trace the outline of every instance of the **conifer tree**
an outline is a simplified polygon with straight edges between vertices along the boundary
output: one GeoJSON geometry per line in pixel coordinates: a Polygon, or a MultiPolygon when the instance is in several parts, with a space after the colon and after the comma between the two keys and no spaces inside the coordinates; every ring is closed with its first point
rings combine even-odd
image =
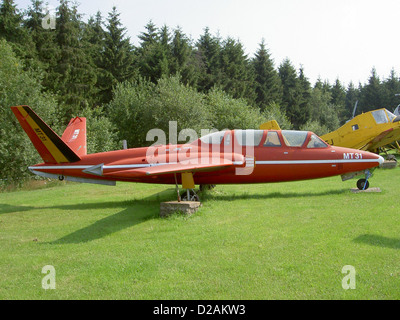
{"type": "Polygon", "coordinates": [[[278,74],[274,67],[274,63],[268,51],[265,46],[264,40],[263,38],[252,62],[255,78],[255,89],[257,96],[255,101],[262,111],[266,106],[274,102],[280,104],[282,97],[282,91],[280,79],[278,74]]]}
{"type": "Polygon", "coordinates": [[[109,102],[112,98],[112,92],[113,88],[117,83],[132,79],[135,71],[133,63],[134,63],[133,47],[130,43],[130,38],[126,36],[126,28],[122,26],[120,19],[120,13],[118,13],[116,7],[114,6],[108,17],[107,22],[104,45],[104,50],[101,63],[102,71],[102,75],[100,81],[102,102],[109,102]]]}
{"type": "Polygon", "coordinates": [[[13,0],[2,0],[0,7],[0,39],[5,39],[12,47],[15,53],[21,58],[26,60],[25,63],[28,67],[32,65],[32,60],[36,59],[36,50],[34,50],[34,44],[31,37],[27,31],[23,26],[23,15],[17,7],[13,0]]]}
{"type": "Polygon", "coordinates": [[[84,27],[82,41],[86,43],[85,50],[93,65],[94,71],[96,75],[96,83],[95,85],[97,93],[93,98],[93,103],[96,105],[100,105],[104,102],[102,93],[108,89],[109,84],[104,81],[103,78],[105,73],[102,64],[104,51],[105,41],[105,32],[103,28],[103,18],[99,10],[95,16],[91,16],[88,20],[87,24],[84,27]]]}
{"type": "Polygon", "coordinates": [[[295,129],[299,129],[301,125],[305,124],[307,122],[309,114],[309,110],[304,110],[300,107],[304,102],[304,97],[303,97],[305,86],[304,88],[305,82],[300,82],[297,76],[297,72],[291,63],[289,59],[285,59],[282,63],[279,68],[279,75],[281,80],[283,91],[282,106],[295,129]]]}
{"type": "Polygon", "coordinates": [[[361,93],[360,106],[362,111],[365,112],[373,110],[384,107],[384,103],[383,92],[380,79],[377,75],[375,67],[371,71],[371,75],[369,79],[367,84],[362,88],[361,93]]]}
{"type": "Polygon", "coordinates": [[[59,98],[61,103],[65,104],[64,116],[64,120],[68,121],[71,116],[78,113],[84,107],[93,103],[93,98],[96,92],[95,90],[96,76],[93,63],[88,55],[85,51],[85,45],[81,40],[81,26],[80,15],[78,14],[76,6],[70,7],[68,0],[61,0],[58,10],[56,41],[60,49],[60,56],[55,68],[56,76],[54,91],[59,93],[59,98]]]}
{"type": "MultiPolygon", "coordinates": [[[[147,46],[155,44],[158,40],[159,37],[158,30],[155,24],[150,20],[146,25],[145,27],[146,31],[141,33],[138,37],[141,41],[141,45],[140,48],[144,48],[147,46]]],[[[164,28],[165,32],[165,34],[168,34],[168,28],[164,28]]],[[[167,43],[169,42],[168,38],[169,36],[167,38],[167,43]]]]}
{"type": "Polygon", "coordinates": [[[31,5],[26,12],[27,16],[24,21],[24,25],[31,35],[37,54],[37,58],[40,62],[41,68],[46,71],[42,82],[45,88],[52,87],[54,77],[52,77],[52,73],[57,64],[60,54],[60,50],[56,42],[56,30],[49,28],[43,28],[43,19],[51,13],[45,10],[42,0],[32,0],[31,5]]]}
{"type": "MultiPolygon", "coordinates": [[[[350,82],[348,86],[346,91],[345,104],[345,119],[343,120],[349,120],[352,118],[355,106],[360,97],[360,93],[359,89],[354,86],[353,82],[350,82]]],[[[357,109],[355,115],[357,115],[357,111],[360,111],[358,110],[357,109]]]]}
{"type": "Polygon", "coordinates": [[[195,86],[197,81],[196,65],[194,61],[194,56],[192,47],[190,41],[179,27],[174,31],[174,34],[171,45],[171,52],[172,58],[170,63],[171,65],[170,69],[172,74],[180,73],[181,77],[181,81],[186,84],[191,84],[189,85],[195,86]]]}
{"type": "Polygon", "coordinates": [[[221,76],[217,81],[217,85],[229,94],[234,98],[244,98],[249,104],[253,105],[255,100],[255,94],[253,76],[250,69],[250,64],[246,54],[245,53],[242,44],[238,41],[236,41],[232,38],[228,37],[224,42],[220,54],[220,66],[221,76]]]}
{"type": "Polygon", "coordinates": [[[158,30],[151,20],[145,27],[147,32],[142,32],[139,38],[141,42],[140,46],[137,51],[138,53],[137,63],[140,73],[144,78],[149,79],[152,83],[156,83],[164,76],[168,76],[171,72],[171,58],[172,54],[170,44],[170,37],[169,30],[167,26],[162,27],[161,31],[158,30]]]}
{"type": "Polygon", "coordinates": [[[88,52],[93,61],[98,68],[101,64],[101,57],[104,52],[105,38],[105,32],[103,28],[103,18],[99,10],[94,17],[92,16],[89,18],[87,23],[84,27],[84,31],[83,38],[89,46],[88,52]]]}
{"type": "Polygon", "coordinates": [[[17,8],[13,0],[2,0],[0,7],[0,38],[4,39],[8,42],[14,43],[19,41],[18,37],[22,31],[22,15],[17,8]]]}
{"type": "Polygon", "coordinates": [[[298,79],[299,83],[299,88],[301,95],[301,100],[299,105],[301,110],[302,110],[304,122],[305,122],[309,119],[311,111],[310,110],[310,106],[309,106],[311,94],[311,85],[308,79],[305,75],[303,67],[301,66],[299,71],[299,75],[298,79]]]}
{"type": "Polygon", "coordinates": [[[398,78],[394,69],[392,69],[390,73],[389,78],[386,79],[383,84],[384,100],[384,105],[388,110],[393,112],[396,107],[400,104],[400,100],[399,96],[396,95],[400,93],[400,83],[399,78],[398,78]]]}
{"type": "Polygon", "coordinates": [[[347,119],[346,106],[346,92],[339,79],[336,79],[335,83],[332,87],[331,92],[332,99],[331,102],[335,107],[336,112],[340,121],[342,122],[346,120],[347,119]]]}
{"type": "Polygon", "coordinates": [[[210,89],[215,86],[221,77],[221,65],[220,61],[221,47],[221,38],[212,36],[209,30],[209,28],[205,28],[203,36],[202,34],[196,45],[196,55],[200,68],[198,85],[198,89],[202,92],[206,92],[210,89]]]}

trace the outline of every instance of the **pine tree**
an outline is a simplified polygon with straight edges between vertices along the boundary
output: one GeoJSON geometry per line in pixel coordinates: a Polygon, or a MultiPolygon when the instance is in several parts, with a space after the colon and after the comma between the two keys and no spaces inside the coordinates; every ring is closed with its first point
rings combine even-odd
{"type": "Polygon", "coordinates": [[[170,45],[170,34],[167,26],[162,27],[161,31],[158,30],[154,24],[150,21],[145,27],[148,32],[142,32],[139,38],[141,42],[140,46],[137,51],[138,53],[137,64],[141,75],[145,78],[156,84],[163,76],[168,76],[171,72],[171,62],[172,53],[170,45]]]}
{"type": "MultiPolygon", "coordinates": [[[[355,106],[360,97],[360,93],[359,89],[354,86],[353,82],[350,82],[347,88],[345,102],[345,120],[348,120],[352,118],[355,106]]],[[[357,115],[359,110],[356,110],[355,116],[356,115],[357,115]]]]}
{"type": "MultiPolygon", "coordinates": [[[[151,45],[155,44],[158,40],[159,34],[158,36],[158,31],[156,25],[150,20],[145,27],[145,28],[147,32],[141,32],[141,33],[138,37],[141,41],[140,48],[143,49],[148,46],[151,45]]],[[[166,34],[168,34],[168,29],[164,29],[167,31],[166,34]]],[[[168,40],[167,43],[169,42],[168,40]]]]}
{"type": "Polygon", "coordinates": [[[98,68],[101,64],[101,57],[104,52],[105,38],[105,32],[103,28],[103,18],[99,10],[94,17],[92,16],[89,18],[87,23],[84,27],[84,31],[83,38],[85,42],[89,44],[88,52],[93,61],[98,68]]]}
{"type": "Polygon", "coordinates": [[[41,64],[41,68],[46,71],[42,82],[45,88],[53,87],[52,86],[54,79],[51,74],[57,65],[58,60],[60,56],[60,50],[56,43],[56,30],[49,28],[43,28],[42,23],[46,16],[50,14],[50,12],[45,12],[43,5],[43,1],[39,0],[32,0],[31,6],[27,9],[27,16],[24,22],[24,25],[28,30],[32,38],[37,54],[37,58],[41,64]]]}
{"type": "Polygon", "coordinates": [[[118,13],[116,7],[114,6],[108,17],[107,22],[104,45],[104,52],[102,57],[101,66],[103,70],[100,81],[100,85],[102,89],[101,94],[103,102],[109,102],[112,98],[112,91],[114,86],[118,83],[132,79],[135,72],[134,65],[133,47],[130,43],[130,38],[126,36],[126,28],[123,27],[120,20],[120,13],[118,13]]]}
{"type": "Polygon", "coordinates": [[[332,86],[331,93],[332,98],[331,102],[335,107],[336,112],[340,121],[342,122],[347,119],[346,106],[346,92],[339,79],[336,79],[335,84],[332,86]]]}
{"type": "Polygon", "coordinates": [[[253,105],[256,97],[254,85],[254,80],[249,61],[244,51],[242,44],[238,41],[236,41],[232,38],[228,37],[224,42],[220,54],[220,65],[221,77],[218,79],[216,84],[234,98],[244,98],[249,104],[253,105]]]}
{"type": "Polygon", "coordinates": [[[394,111],[395,108],[400,104],[400,100],[397,94],[400,94],[400,83],[399,78],[398,78],[394,69],[392,69],[388,78],[384,81],[382,91],[383,89],[384,99],[384,107],[386,107],[390,111],[394,111]]]}
{"type": "Polygon", "coordinates": [[[95,93],[96,75],[92,61],[85,51],[85,45],[81,40],[81,25],[80,16],[75,5],[70,9],[68,0],[61,0],[58,11],[56,40],[60,49],[60,56],[55,68],[56,76],[54,91],[59,93],[60,101],[65,104],[64,117],[67,122],[71,116],[78,113],[83,108],[88,105],[92,105],[95,93]]]}
{"type": "Polygon", "coordinates": [[[174,32],[174,36],[172,40],[171,47],[171,52],[172,56],[170,64],[171,65],[170,69],[172,74],[180,73],[181,77],[181,81],[186,84],[191,84],[189,85],[195,86],[197,82],[198,75],[194,58],[193,48],[192,47],[190,41],[180,28],[177,28],[174,32]]]}
{"type": "Polygon", "coordinates": [[[196,56],[200,71],[199,70],[199,74],[198,89],[202,92],[206,92],[216,85],[221,77],[221,69],[220,56],[222,48],[221,41],[220,37],[215,37],[210,34],[209,28],[205,28],[203,36],[202,34],[196,45],[196,56]]]}
{"type": "Polygon", "coordinates": [[[16,6],[13,0],[3,0],[0,7],[0,37],[12,43],[19,42],[18,38],[21,34],[22,30],[21,25],[22,27],[22,16],[16,6]]]}
{"type": "Polygon", "coordinates": [[[87,23],[84,27],[82,41],[86,43],[85,48],[86,53],[92,62],[97,81],[95,85],[97,93],[93,98],[93,103],[97,106],[109,101],[103,101],[102,93],[108,89],[109,84],[102,80],[105,73],[103,68],[102,61],[103,56],[104,52],[105,40],[105,32],[103,28],[103,19],[99,10],[95,16],[90,17],[87,23]]]}
{"type": "Polygon", "coordinates": [[[301,125],[305,124],[307,122],[309,115],[309,108],[305,109],[301,107],[304,103],[305,87],[305,82],[303,78],[302,83],[297,76],[297,72],[291,63],[289,59],[285,59],[282,63],[279,68],[279,75],[282,83],[283,91],[282,106],[295,129],[299,129],[301,125]]]}
{"type": "Polygon", "coordinates": [[[361,93],[360,109],[364,112],[373,110],[384,107],[384,103],[383,92],[380,79],[377,75],[375,67],[371,71],[371,75],[369,79],[367,84],[362,88],[361,93]]]}
{"type": "Polygon", "coordinates": [[[280,79],[278,74],[274,67],[274,63],[268,51],[265,47],[264,39],[263,39],[258,50],[255,55],[254,59],[252,60],[252,64],[255,76],[256,88],[255,88],[257,96],[256,101],[257,106],[259,106],[261,110],[264,110],[266,106],[274,102],[280,104],[282,97],[282,89],[280,79]]]}
{"type": "Polygon", "coordinates": [[[17,7],[13,0],[3,0],[0,6],[0,39],[5,39],[12,47],[15,53],[21,58],[25,60],[25,63],[28,67],[35,63],[29,60],[36,60],[36,51],[33,49],[34,45],[32,39],[29,34],[27,30],[23,26],[23,15],[17,7]]]}
{"type": "Polygon", "coordinates": [[[310,107],[309,102],[310,104],[311,90],[311,85],[308,79],[305,75],[303,67],[301,66],[299,71],[299,75],[298,79],[299,83],[299,89],[301,93],[301,100],[299,105],[301,110],[304,115],[303,118],[305,119],[303,123],[307,122],[310,117],[311,113],[310,107]]]}

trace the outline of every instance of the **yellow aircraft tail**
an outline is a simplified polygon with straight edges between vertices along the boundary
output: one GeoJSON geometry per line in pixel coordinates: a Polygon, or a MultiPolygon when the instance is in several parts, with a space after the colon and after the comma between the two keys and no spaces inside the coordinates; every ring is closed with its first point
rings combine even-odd
{"type": "Polygon", "coordinates": [[[273,120],[269,121],[260,125],[260,130],[281,130],[281,129],[279,125],[276,120],[273,120]]]}

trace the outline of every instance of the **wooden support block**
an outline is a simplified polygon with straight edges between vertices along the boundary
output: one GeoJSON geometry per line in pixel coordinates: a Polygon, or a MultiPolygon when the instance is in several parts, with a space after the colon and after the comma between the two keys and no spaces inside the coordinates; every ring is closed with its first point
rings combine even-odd
{"type": "Polygon", "coordinates": [[[354,193],[380,193],[381,191],[381,189],[379,188],[369,188],[365,190],[360,190],[357,188],[355,188],[350,190],[354,193]]]}

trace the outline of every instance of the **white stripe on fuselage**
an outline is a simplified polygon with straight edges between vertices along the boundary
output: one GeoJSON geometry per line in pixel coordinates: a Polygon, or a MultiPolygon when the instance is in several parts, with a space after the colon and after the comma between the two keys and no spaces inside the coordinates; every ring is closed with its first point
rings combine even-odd
{"type": "Polygon", "coordinates": [[[376,162],[380,163],[378,159],[368,159],[348,160],[343,160],[334,159],[330,160],[295,160],[275,161],[256,161],[256,164],[272,165],[277,164],[330,164],[349,163],[347,164],[354,163],[371,163],[376,162]]]}
{"type": "MultiPolygon", "coordinates": [[[[326,160],[300,160],[268,161],[255,161],[256,165],[283,165],[306,164],[337,164],[344,163],[348,164],[355,163],[372,163],[376,162],[379,163],[379,159],[356,159],[352,160],[332,159],[326,160]]],[[[128,169],[143,168],[173,164],[180,164],[175,162],[173,163],[142,164],[116,165],[104,165],[102,169],[128,169]]],[[[39,166],[29,167],[30,170],[36,170],[40,169],[47,170],[75,170],[79,169],[84,170],[92,167],[95,165],[80,165],[72,166],[74,165],[65,166],[59,165],[61,166],[39,166]]],[[[235,162],[232,164],[239,165],[244,164],[242,162],[235,162]]]]}
{"type": "MultiPolygon", "coordinates": [[[[64,170],[71,170],[82,169],[82,170],[90,168],[96,165],[89,165],[83,166],[77,165],[75,166],[39,166],[29,167],[30,170],[42,169],[51,170],[63,169],[64,170]]],[[[103,169],[121,169],[142,168],[155,166],[171,164],[177,164],[175,163],[161,163],[159,164],[141,164],[121,165],[114,165],[110,166],[106,165],[103,166],[103,169]]]]}

